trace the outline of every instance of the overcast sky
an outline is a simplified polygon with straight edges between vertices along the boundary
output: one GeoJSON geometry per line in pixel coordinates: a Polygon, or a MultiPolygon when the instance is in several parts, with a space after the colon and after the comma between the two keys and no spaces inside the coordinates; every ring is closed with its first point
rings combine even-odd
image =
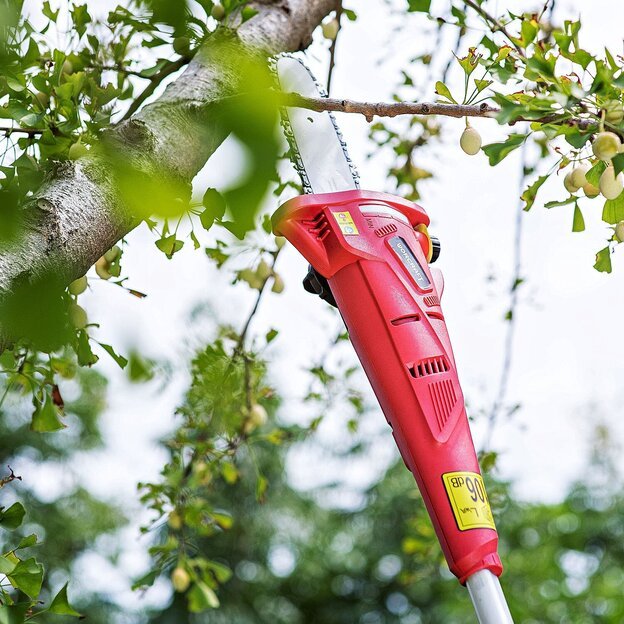
{"type": "MultiPolygon", "coordinates": [[[[611,276],[593,270],[594,253],[604,246],[606,231],[600,220],[601,206],[598,200],[583,207],[588,231],[572,235],[570,206],[546,211],[539,203],[523,219],[523,275],[527,280],[517,312],[517,329],[508,402],[523,405],[511,421],[498,423],[493,446],[501,452],[502,475],[514,480],[518,497],[557,501],[570,481],[581,476],[593,427],[603,421],[613,428],[614,439],[624,440],[620,403],[624,400],[622,353],[622,321],[624,310],[624,250],[617,251],[611,276]]],[[[131,512],[139,509],[135,494],[136,481],[156,478],[165,456],[155,441],[173,427],[173,411],[187,382],[185,367],[191,353],[211,338],[210,312],[189,323],[190,311],[203,304],[221,320],[241,322],[252,301],[245,287],[234,287],[210,265],[203,252],[186,248],[170,262],[155,248],[152,236],[142,226],[130,235],[124,265],[131,286],[149,294],[145,300],[136,299],[109,284],[97,283],[82,299],[92,319],[103,325],[97,337],[124,350],[137,346],[152,356],[173,362],[177,371],[167,390],[127,384],[113,363],[102,356],[101,367],[112,378],[109,406],[103,420],[108,446],[105,452],[81,456],[74,468],[96,493],[124,497],[131,512]]],[[[442,240],[442,255],[437,265],[447,278],[443,304],[466,397],[474,415],[490,406],[497,390],[502,360],[508,285],[512,276],[514,223],[518,200],[519,160],[517,153],[492,170],[483,154],[468,158],[457,146],[464,122],[447,119],[445,143],[428,151],[423,166],[433,170],[436,178],[422,185],[422,204],[432,217],[434,233],[442,240]]],[[[299,285],[307,264],[291,247],[279,260],[287,286],[284,295],[266,297],[253,328],[258,333],[275,326],[281,332],[270,352],[273,380],[287,400],[281,414],[285,420],[307,422],[311,412],[300,403],[307,379],[303,370],[319,355],[319,347],[335,330],[338,321],[324,303],[306,294],[299,285]]],[[[399,34],[394,32],[400,21],[388,15],[385,2],[358,3],[358,21],[347,24],[340,37],[332,94],[367,101],[389,101],[408,58],[423,50],[418,16],[413,16],[399,34]]],[[[582,46],[599,53],[605,45],[621,54],[624,5],[605,1],[558,0],[555,20],[583,16],[582,46]]],[[[337,465],[327,453],[335,438],[345,435],[344,415],[334,413],[318,434],[321,443],[292,451],[288,461],[293,482],[305,489],[334,479],[337,465]]],[[[398,454],[382,414],[376,409],[363,420],[363,435],[376,440],[367,458],[340,465],[346,484],[366,487],[398,454]]],[[[355,116],[337,116],[365,188],[394,192],[380,159],[365,160],[371,150],[365,121],[355,116]]],[[[208,186],[222,188],[240,155],[233,142],[225,142],[195,182],[198,195],[208,186]]],[[[327,43],[319,40],[309,52],[309,63],[322,80],[326,74],[327,43]]],[[[487,142],[504,138],[506,131],[490,119],[473,122],[487,142]]],[[[141,543],[121,561],[127,573],[138,572],[144,562],[138,554],[145,545],[141,543]]],[[[498,10],[542,8],[543,1],[498,2],[498,10]]],[[[541,198],[558,199],[563,196],[560,180],[546,185],[541,198]]],[[[52,484],[64,485],[68,482],[46,477],[43,471],[39,483],[53,495],[52,484]]],[[[478,446],[484,439],[484,419],[477,417],[473,429],[478,446]]],[[[95,13],[114,3],[89,2],[95,13]]],[[[359,500],[356,490],[342,499],[356,505],[359,500]]],[[[451,87],[460,77],[456,70],[450,77],[451,87]]],[[[84,583],[103,582],[99,579],[85,577],[84,583]]],[[[430,88],[425,99],[436,97],[430,88]]]]}

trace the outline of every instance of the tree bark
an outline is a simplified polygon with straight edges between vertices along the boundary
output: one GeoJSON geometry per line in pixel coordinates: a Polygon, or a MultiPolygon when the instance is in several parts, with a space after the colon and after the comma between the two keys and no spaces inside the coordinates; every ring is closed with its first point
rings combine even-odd
{"type": "MultiPolygon", "coordinates": [[[[16,283],[33,280],[50,273],[67,283],[85,274],[98,258],[140,222],[140,217],[122,200],[109,161],[102,155],[91,154],[79,160],[64,162],[54,167],[32,201],[23,208],[24,233],[16,244],[0,250],[0,300],[7,297],[16,283]]],[[[195,176],[226,137],[226,133],[211,117],[211,103],[235,94],[237,71],[236,64],[224,62],[214,41],[219,37],[211,37],[190,62],[180,77],[169,85],[159,99],[143,108],[134,116],[105,132],[105,143],[120,152],[138,175],[164,178],[189,189],[195,176]]],[[[259,13],[239,27],[235,17],[228,26],[237,26],[238,37],[247,50],[267,56],[281,52],[302,50],[310,44],[312,32],[324,16],[337,8],[340,0],[257,0],[251,4],[259,13]]]]}

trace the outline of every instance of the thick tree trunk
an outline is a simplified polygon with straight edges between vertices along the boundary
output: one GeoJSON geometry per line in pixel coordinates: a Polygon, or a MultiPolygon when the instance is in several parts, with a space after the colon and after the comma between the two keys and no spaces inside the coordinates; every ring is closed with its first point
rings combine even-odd
{"type": "MultiPolygon", "coordinates": [[[[16,246],[0,251],[0,299],[7,296],[16,282],[38,278],[50,271],[67,283],[84,274],[102,254],[138,224],[139,219],[122,200],[106,159],[91,155],[74,162],[66,162],[56,167],[30,204],[23,209],[25,232],[16,246]]],[[[234,93],[237,72],[235,64],[224,62],[211,39],[196,55],[178,79],[170,84],[158,100],[146,106],[130,119],[107,131],[107,143],[120,152],[138,174],[169,179],[187,187],[225,137],[224,132],[210,117],[210,104],[234,93]],[[198,119],[203,131],[198,132],[198,119]]],[[[238,36],[246,47],[267,56],[284,51],[295,51],[307,47],[314,29],[326,15],[337,7],[339,0],[258,0],[251,3],[260,13],[237,29],[238,36]]]]}

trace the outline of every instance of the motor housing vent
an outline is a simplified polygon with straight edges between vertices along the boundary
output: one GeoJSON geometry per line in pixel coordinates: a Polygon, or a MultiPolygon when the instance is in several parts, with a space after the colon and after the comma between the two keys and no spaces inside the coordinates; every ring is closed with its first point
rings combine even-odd
{"type": "Polygon", "coordinates": [[[450,417],[457,402],[457,397],[453,383],[450,379],[443,379],[439,381],[432,381],[429,385],[429,390],[435,413],[437,423],[441,432],[445,425],[450,417]]]}
{"type": "Polygon", "coordinates": [[[450,368],[447,360],[445,356],[442,355],[424,359],[417,363],[413,363],[408,367],[411,375],[415,378],[419,378],[448,372],[450,368]]]}

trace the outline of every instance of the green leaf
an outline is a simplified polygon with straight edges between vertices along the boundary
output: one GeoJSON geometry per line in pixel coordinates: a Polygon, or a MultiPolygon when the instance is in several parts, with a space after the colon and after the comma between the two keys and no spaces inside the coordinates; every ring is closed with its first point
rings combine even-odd
{"type": "Polygon", "coordinates": [[[257,479],[256,486],[256,497],[257,501],[261,503],[264,502],[266,492],[269,484],[267,479],[263,475],[259,475],[257,479]]]}
{"type": "Polygon", "coordinates": [[[184,243],[183,241],[176,239],[175,233],[155,241],[155,245],[170,259],[177,252],[183,247],[184,243]]]}
{"type": "Polygon", "coordinates": [[[408,0],[408,12],[427,12],[430,10],[431,0],[408,0]]]}
{"type": "Polygon", "coordinates": [[[121,369],[124,369],[128,363],[128,360],[124,357],[116,353],[112,347],[112,346],[98,342],[99,345],[111,356],[121,369]]]}
{"type": "Polygon", "coordinates": [[[36,598],[40,592],[43,579],[44,570],[42,565],[37,562],[34,558],[30,558],[19,562],[11,573],[7,577],[13,586],[17,589],[23,592],[31,598],[36,598]]]}
{"type": "Polygon", "coordinates": [[[581,211],[577,202],[574,208],[573,223],[572,232],[581,232],[585,230],[585,224],[583,216],[581,211]]]}
{"type": "Polygon", "coordinates": [[[77,617],[82,617],[81,614],[76,611],[70,606],[67,595],[67,582],[57,594],[54,598],[48,610],[52,613],[60,615],[67,615],[77,617]]]}
{"type": "Polygon", "coordinates": [[[50,394],[46,391],[43,405],[34,399],[35,409],[31,423],[31,430],[37,432],[54,432],[66,428],[60,419],[60,412],[54,403],[50,394]]]}
{"type": "Polygon", "coordinates": [[[30,608],[30,605],[27,601],[22,603],[13,605],[4,605],[0,606],[0,624],[23,624],[25,621],[26,614],[30,608]]]}
{"type": "Polygon", "coordinates": [[[94,364],[98,361],[99,357],[93,353],[89,342],[89,338],[87,332],[83,330],[81,330],[78,335],[77,343],[74,347],[77,355],[78,362],[80,366],[90,366],[94,364]]]}
{"type": "Polygon", "coordinates": [[[245,6],[242,10],[241,12],[242,22],[243,23],[254,17],[254,16],[258,14],[258,10],[250,6],[245,6]]]}
{"type": "Polygon", "coordinates": [[[559,207],[571,204],[576,202],[577,198],[571,195],[566,199],[559,201],[552,201],[545,203],[544,207],[548,209],[559,207]]]}
{"type": "Polygon", "coordinates": [[[206,214],[214,220],[217,219],[222,219],[226,210],[226,202],[224,197],[214,188],[208,188],[204,194],[202,201],[202,203],[205,208],[204,214],[206,214]]]}
{"type": "Polygon", "coordinates": [[[608,246],[596,253],[596,261],[594,267],[597,271],[602,272],[611,273],[612,269],[611,259],[610,254],[610,247],[608,246]]]}
{"type": "Polygon", "coordinates": [[[499,143],[495,143],[484,146],[483,150],[488,157],[490,166],[494,166],[501,162],[503,159],[513,151],[522,145],[527,137],[525,134],[511,134],[506,141],[499,143]]]}
{"type": "Polygon", "coordinates": [[[593,166],[592,166],[586,174],[586,178],[589,183],[598,188],[601,175],[606,170],[606,165],[603,161],[599,161],[593,166]]]}
{"type": "Polygon", "coordinates": [[[22,523],[25,514],[25,510],[22,504],[18,502],[16,502],[7,509],[0,511],[0,526],[6,529],[12,530],[18,528],[22,523]]]}
{"type": "Polygon", "coordinates": [[[212,589],[202,581],[197,581],[188,593],[188,609],[193,613],[199,613],[211,608],[218,608],[220,604],[218,597],[212,589]]]}
{"type": "Polygon", "coordinates": [[[15,549],[16,550],[33,546],[37,543],[37,536],[34,534],[32,534],[23,538],[22,538],[15,549]]]}
{"type": "Polygon", "coordinates": [[[4,556],[0,556],[0,574],[7,575],[11,573],[15,569],[16,563],[8,558],[4,556]]]}
{"type": "Polygon", "coordinates": [[[491,84],[494,82],[491,80],[483,80],[475,79],[474,81],[477,89],[477,92],[480,93],[491,84]]]}
{"type": "Polygon", "coordinates": [[[607,223],[612,224],[616,224],[623,220],[624,220],[624,191],[615,200],[607,200],[604,205],[602,215],[602,220],[607,223]]]}
{"type": "Polygon", "coordinates": [[[458,103],[453,97],[448,87],[441,81],[437,81],[435,87],[435,92],[439,95],[446,98],[453,103],[458,103]]]}
{"type": "Polygon", "coordinates": [[[531,209],[535,202],[537,194],[540,188],[548,178],[548,175],[544,175],[539,177],[534,183],[527,187],[523,193],[522,192],[521,198],[525,203],[523,210],[528,211],[531,209]]]}
{"type": "Polygon", "coordinates": [[[343,8],[343,12],[347,18],[351,21],[356,21],[357,19],[357,14],[353,10],[345,8],[343,8]]]}
{"type": "Polygon", "coordinates": [[[50,4],[51,3],[47,0],[43,2],[42,11],[44,16],[48,17],[51,21],[56,22],[59,14],[59,10],[55,11],[52,11],[50,4]]]}
{"type": "Polygon", "coordinates": [[[267,344],[271,342],[277,337],[278,333],[277,329],[272,329],[267,332],[267,333],[265,337],[267,344]]]}
{"type": "Polygon", "coordinates": [[[614,173],[616,177],[620,172],[624,171],[624,153],[620,153],[613,157],[611,161],[614,168],[614,173]]]}

